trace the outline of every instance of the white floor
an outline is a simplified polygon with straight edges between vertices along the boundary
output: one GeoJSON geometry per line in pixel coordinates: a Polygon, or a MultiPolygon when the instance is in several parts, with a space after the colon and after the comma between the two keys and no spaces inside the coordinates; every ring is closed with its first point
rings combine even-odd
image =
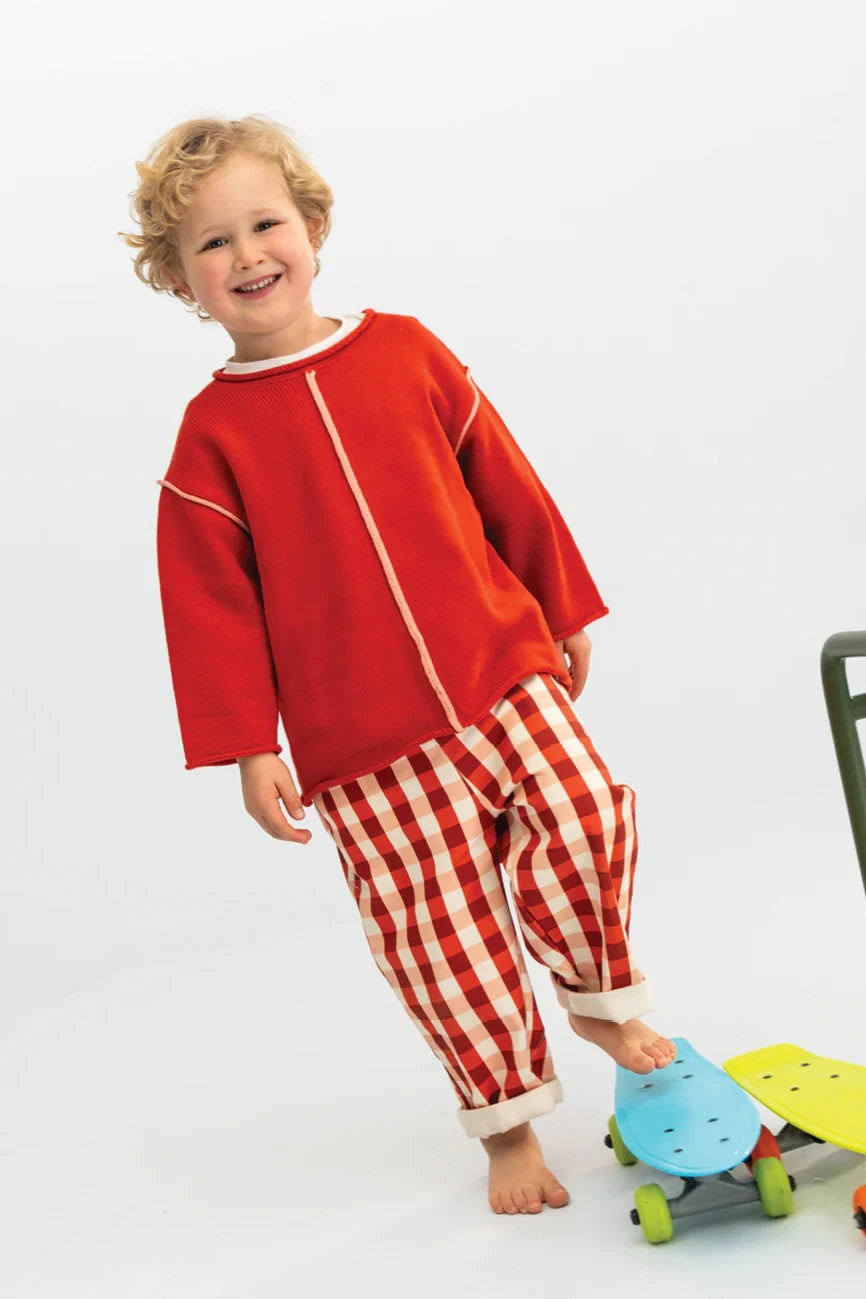
{"type": "MultiPolygon", "coordinates": [[[[786,1160],[799,1182],[791,1218],[769,1221],[755,1205],[678,1222],[673,1241],[653,1248],[629,1219],[634,1186],[657,1177],[642,1166],[622,1168],[602,1143],[615,1079],[610,1060],[571,1034],[540,966],[533,975],[566,1101],[535,1125],[550,1164],[571,1191],[571,1205],[535,1216],[499,1217],[487,1208],[484,1151],[458,1128],[451,1086],[369,958],[348,894],[336,873],[324,887],[334,906],[302,911],[303,879],[314,868],[334,869],[326,845],[273,877],[294,908],[263,901],[239,920],[203,907],[182,941],[105,964],[62,994],[49,995],[45,984],[15,998],[2,1045],[0,1108],[0,1291],[6,1299],[284,1299],[288,1296],[450,1297],[675,1294],[687,1284],[706,1297],[781,1293],[800,1283],[853,1296],[866,1288],[866,1239],[851,1222],[851,1193],[866,1180],[866,1159],[826,1147],[794,1152],[786,1160]]],[[[637,893],[633,934],[657,995],[651,1024],[688,1040],[717,1062],[741,1050],[784,1039],[864,1064],[862,952],[866,907],[844,823],[832,836],[797,842],[798,855],[820,852],[824,906],[810,905],[795,872],[782,892],[773,879],[789,847],[772,840],[777,856],[762,885],[756,873],[749,912],[738,899],[759,843],[737,858],[721,836],[716,861],[690,864],[704,884],[668,899],[653,877],[652,851],[637,893]]],[[[18,949],[17,972],[44,970],[45,951],[18,949]]],[[[689,864],[669,859],[665,867],[684,878],[689,864]]],[[[73,936],[76,916],[65,915],[65,931],[73,936]]]]}

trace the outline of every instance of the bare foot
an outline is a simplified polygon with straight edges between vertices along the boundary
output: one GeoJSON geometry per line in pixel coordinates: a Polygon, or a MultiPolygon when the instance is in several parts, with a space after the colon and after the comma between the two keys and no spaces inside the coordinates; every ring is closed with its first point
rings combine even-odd
{"type": "Polygon", "coordinates": [[[569,1194],[545,1165],[539,1142],[530,1124],[527,1122],[505,1132],[481,1140],[490,1159],[489,1186],[489,1203],[495,1213],[540,1213],[543,1201],[553,1208],[564,1207],[569,1201],[569,1194]]]}
{"type": "Polygon", "coordinates": [[[676,1058],[676,1048],[670,1040],[658,1034],[638,1019],[633,1019],[620,1024],[605,1020],[568,1013],[568,1020],[575,1033],[601,1047],[621,1066],[633,1072],[644,1074],[651,1072],[656,1068],[664,1068],[676,1058]]]}

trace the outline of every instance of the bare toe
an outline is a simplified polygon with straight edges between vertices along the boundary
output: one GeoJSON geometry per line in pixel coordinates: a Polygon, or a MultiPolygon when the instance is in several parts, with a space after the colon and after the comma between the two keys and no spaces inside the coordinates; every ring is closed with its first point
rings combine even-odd
{"type": "Polygon", "coordinates": [[[654,1058],[646,1053],[645,1048],[640,1048],[632,1052],[626,1067],[632,1072],[643,1074],[652,1072],[656,1066],[654,1058]]]}
{"type": "Polygon", "coordinates": [[[566,1188],[554,1179],[543,1187],[543,1191],[546,1202],[552,1207],[563,1207],[569,1202],[570,1196],[566,1188]]]}
{"type": "Polygon", "coordinates": [[[670,1040],[660,1037],[654,1041],[655,1057],[661,1068],[664,1067],[675,1059],[677,1054],[676,1048],[670,1040]]]}

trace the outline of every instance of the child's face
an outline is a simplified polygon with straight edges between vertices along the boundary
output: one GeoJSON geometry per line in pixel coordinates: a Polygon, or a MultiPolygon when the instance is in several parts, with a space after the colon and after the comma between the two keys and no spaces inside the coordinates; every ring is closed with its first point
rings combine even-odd
{"type": "Polygon", "coordinates": [[[298,337],[315,319],[308,295],[315,271],[315,255],[305,223],[286,188],[277,164],[244,155],[227,161],[203,183],[178,230],[180,256],[186,285],[201,307],[223,325],[235,343],[237,359],[284,354],[293,349],[298,337]],[[236,286],[274,274],[281,275],[274,288],[263,299],[247,298],[234,291],[236,286]]]}

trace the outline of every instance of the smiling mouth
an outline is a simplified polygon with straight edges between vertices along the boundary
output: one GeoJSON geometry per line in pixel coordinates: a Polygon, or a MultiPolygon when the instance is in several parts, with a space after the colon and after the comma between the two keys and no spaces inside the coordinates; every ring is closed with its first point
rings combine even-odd
{"type": "Polygon", "coordinates": [[[251,298],[255,298],[263,295],[275,287],[281,277],[282,273],[280,273],[269,279],[269,282],[259,289],[251,290],[244,290],[239,286],[232,290],[239,296],[251,298]]]}

